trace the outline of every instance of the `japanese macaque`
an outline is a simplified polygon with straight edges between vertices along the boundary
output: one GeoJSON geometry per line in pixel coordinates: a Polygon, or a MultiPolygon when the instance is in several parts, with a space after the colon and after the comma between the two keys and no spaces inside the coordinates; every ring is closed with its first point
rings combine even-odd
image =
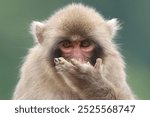
{"type": "Polygon", "coordinates": [[[92,100],[97,99],[101,100],[106,99],[106,100],[115,99],[134,99],[134,96],[131,90],[126,81],[125,64],[123,60],[122,56],[119,52],[117,47],[114,42],[113,39],[116,35],[120,27],[118,20],[116,19],[107,20],[102,17],[102,15],[92,8],[85,6],[81,4],[71,4],[60,10],[53,15],[47,20],[41,22],[35,21],[31,24],[31,31],[35,39],[35,43],[34,47],[30,49],[21,69],[21,77],[15,90],[14,94],[13,99],[60,99],[79,99],[83,100],[92,99],[92,100]]]}

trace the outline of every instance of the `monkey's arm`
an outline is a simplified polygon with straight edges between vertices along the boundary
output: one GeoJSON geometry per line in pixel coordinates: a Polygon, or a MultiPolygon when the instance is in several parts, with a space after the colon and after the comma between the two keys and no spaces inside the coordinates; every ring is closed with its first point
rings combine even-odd
{"type": "Polygon", "coordinates": [[[67,62],[65,59],[61,58],[55,58],[56,68],[58,72],[69,86],[79,95],[81,99],[117,99],[116,95],[117,96],[114,85],[106,79],[105,79],[101,73],[102,67],[102,63],[101,59],[97,59],[97,61],[95,67],[92,66],[88,63],[81,64],[79,61],[73,60],[72,59],[71,63],[67,62]]]}

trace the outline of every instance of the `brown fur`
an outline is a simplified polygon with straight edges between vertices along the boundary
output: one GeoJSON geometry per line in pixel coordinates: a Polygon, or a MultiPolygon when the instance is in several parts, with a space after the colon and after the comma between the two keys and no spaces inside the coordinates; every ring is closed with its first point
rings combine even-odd
{"type": "Polygon", "coordinates": [[[14,93],[13,99],[134,99],[134,96],[131,91],[126,81],[125,64],[122,57],[112,39],[116,34],[120,27],[118,23],[117,19],[107,20],[102,17],[99,13],[92,8],[90,8],[81,4],[72,4],[62,9],[57,12],[47,20],[42,22],[38,22],[34,21],[31,26],[31,31],[35,38],[37,43],[34,47],[30,49],[26,58],[25,59],[21,69],[21,77],[14,93]],[[99,58],[97,58],[96,66],[94,67],[89,64],[81,64],[79,61],[73,60],[69,62],[62,58],[56,58],[55,62],[56,66],[54,66],[53,60],[54,60],[52,51],[53,52],[56,47],[58,41],[62,39],[61,37],[67,37],[72,38],[77,35],[83,37],[89,37],[93,39],[102,49],[104,54],[99,58]],[[75,66],[76,68],[72,67],[75,66]]]}

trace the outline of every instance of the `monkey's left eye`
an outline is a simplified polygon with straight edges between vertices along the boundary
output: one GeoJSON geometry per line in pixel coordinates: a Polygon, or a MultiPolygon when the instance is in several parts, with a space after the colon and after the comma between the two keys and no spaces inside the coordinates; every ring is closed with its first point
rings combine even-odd
{"type": "Polygon", "coordinates": [[[81,47],[89,47],[92,43],[93,42],[89,40],[85,40],[81,42],[81,47]]]}

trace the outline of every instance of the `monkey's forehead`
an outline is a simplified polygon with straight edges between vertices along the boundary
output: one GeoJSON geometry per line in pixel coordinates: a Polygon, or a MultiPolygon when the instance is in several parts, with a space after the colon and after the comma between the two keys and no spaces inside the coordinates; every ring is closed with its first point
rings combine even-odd
{"type": "Polygon", "coordinates": [[[95,10],[94,9],[87,6],[85,6],[81,4],[72,4],[65,7],[66,8],[61,9],[58,11],[51,17],[47,20],[47,26],[52,27],[58,28],[66,31],[79,32],[88,32],[92,30],[98,26],[102,25],[105,22],[103,17],[95,10]]]}

